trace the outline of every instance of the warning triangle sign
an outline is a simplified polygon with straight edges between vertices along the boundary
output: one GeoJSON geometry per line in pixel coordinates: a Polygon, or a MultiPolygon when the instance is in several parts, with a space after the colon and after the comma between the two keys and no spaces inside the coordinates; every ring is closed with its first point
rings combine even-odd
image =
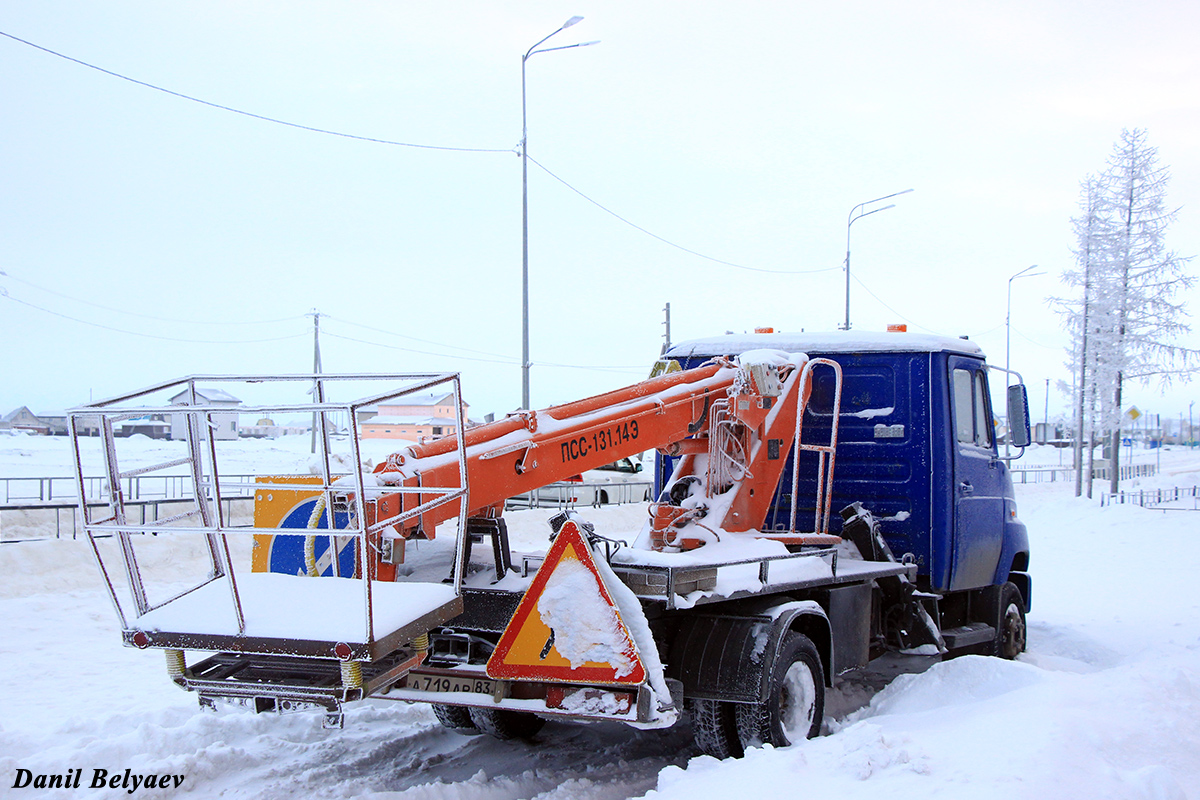
{"type": "Polygon", "coordinates": [[[597,684],[639,684],[645,681],[646,673],[634,643],[598,570],[589,546],[575,523],[569,520],[562,527],[492,654],[486,668],[488,676],[497,679],[539,680],[597,684]]]}

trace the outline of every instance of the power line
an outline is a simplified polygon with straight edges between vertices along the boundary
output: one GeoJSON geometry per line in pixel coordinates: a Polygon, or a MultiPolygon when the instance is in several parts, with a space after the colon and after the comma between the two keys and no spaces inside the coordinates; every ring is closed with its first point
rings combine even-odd
{"type": "MultiPolygon", "coordinates": [[[[890,311],[906,322],[929,333],[937,335],[947,335],[921,325],[906,317],[886,303],[867,287],[856,275],[852,275],[853,279],[873,298],[890,311]]],[[[1011,330],[1034,345],[1047,349],[1054,350],[1059,348],[1054,346],[1046,345],[1031,339],[1013,326],[1011,330]]],[[[994,332],[1006,326],[1002,323],[994,327],[979,333],[972,334],[971,338],[976,339],[994,332]]]]}
{"type": "MultiPolygon", "coordinates": [[[[452,345],[397,333],[384,329],[350,321],[327,314],[320,314],[323,318],[335,320],[340,323],[396,337],[454,350],[495,357],[491,363],[512,364],[520,363],[516,359],[500,354],[452,345]]],[[[592,365],[564,364],[549,362],[536,362],[536,365],[546,367],[610,371],[636,371],[640,373],[644,369],[639,365],[592,365]]],[[[394,349],[423,354],[451,358],[458,358],[453,354],[444,354],[398,347],[394,349]]],[[[387,346],[380,343],[332,334],[326,330],[327,335],[377,346],[387,346]]],[[[488,359],[477,359],[483,361],[488,359]]]]}
{"type": "Polygon", "coordinates": [[[335,320],[339,323],[405,339],[455,350],[459,350],[479,355],[490,356],[500,359],[510,358],[501,354],[461,347],[402,334],[376,327],[354,322],[327,314],[321,314],[327,319],[335,320]]]}
{"type": "Polygon", "coordinates": [[[174,337],[128,330],[82,319],[36,305],[12,296],[7,289],[0,287],[0,296],[11,301],[48,314],[82,324],[115,332],[145,338],[167,341],[198,344],[249,344],[282,341],[307,335],[302,333],[278,337],[244,340],[209,340],[174,337]]]}
{"type": "Polygon", "coordinates": [[[981,332],[976,333],[971,335],[971,338],[980,338],[995,332],[1005,327],[1005,323],[1000,323],[992,328],[981,332]]]}
{"type": "MultiPolygon", "coordinates": [[[[242,340],[210,340],[168,336],[129,330],[83,319],[37,305],[13,296],[6,288],[0,286],[0,297],[47,314],[81,324],[131,336],[165,341],[195,344],[210,344],[217,345],[269,343],[305,337],[307,332],[291,334],[284,336],[242,340]]],[[[513,366],[520,362],[514,358],[483,358],[413,349],[336,334],[325,330],[323,336],[389,349],[436,357],[513,366]]],[[[541,362],[537,366],[608,372],[636,372],[642,369],[637,366],[584,365],[541,362]]],[[[381,329],[372,329],[384,333],[390,333],[381,329]]]]}
{"type": "Polygon", "coordinates": [[[327,330],[323,334],[328,337],[399,351],[431,356],[486,363],[492,363],[508,365],[517,365],[520,361],[515,358],[487,358],[441,353],[404,347],[332,333],[327,330]]]}
{"type": "MultiPolygon", "coordinates": [[[[321,335],[333,338],[398,351],[430,356],[476,362],[500,364],[507,366],[515,366],[519,364],[519,359],[502,357],[494,358],[486,358],[427,351],[331,333],[326,330],[321,335]]],[[[549,362],[536,362],[534,366],[608,372],[627,372],[639,374],[645,370],[641,365],[596,365],[564,364],[549,362]]]]}
{"type": "Polygon", "coordinates": [[[49,294],[104,310],[157,321],[202,325],[240,325],[273,324],[292,321],[302,317],[296,315],[283,318],[267,320],[235,320],[231,321],[217,320],[189,320],[176,317],[161,317],[113,307],[78,298],[28,281],[0,270],[0,276],[16,281],[49,294]]]}
{"type": "Polygon", "coordinates": [[[1063,349],[1059,346],[1046,345],[1032,339],[1023,333],[1016,327],[1011,327],[1012,331],[1025,340],[1034,345],[1046,349],[1054,350],[1063,349]]]}
{"type": "Polygon", "coordinates": [[[685,247],[656,234],[636,224],[608,208],[573,186],[531,157],[527,157],[529,161],[576,194],[627,225],[663,243],[694,256],[723,265],[745,270],[763,273],[793,275],[812,274],[837,270],[842,267],[834,267],[811,270],[774,270],[749,266],[716,258],[685,247]]]}
{"type": "Polygon", "coordinates": [[[936,335],[946,335],[934,330],[921,325],[906,317],[886,303],[866,286],[857,275],[850,276],[873,298],[891,312],[908,323],[929,333],[936,335]]]}
{"type": "Polygon", "coordinates": [[[538,366],[546,368],[572,369],[619,374],[633,374],[644,375],[648,374],[649,365],[624,365],[620,366],[598,365],[563,364],[548,362],[534,362],[532,366],[538,366]]]}
{"type": "Polygon", "coordinates": [[[431,145],[396,141],[345,133],[287,121],[239,109],[202,99],[127,76],[58,52],[0,30],[0,35],[43,52],[119,79],[176,97],[221,110],[276,124],[316,133],[381,144],[422,149],[461,152],[496,153],[510,153],[515,151],[511,148],[495,149],[458,147],[431,145]]]}
{"type": "MultiPolygon", "coordinates": [[[[287,121],[213,102],[134,78],[99,66],[37,44],[1,30],[0,35],[59,58],[134,84],[206,106],[264,121],[306,131],[372,143],[413,148],[455,152],[506,153],[516,152],[515,148],[470,148],[422,144],[397,141],[346,133],[287,121]]],[[[529,158],[538,168],[593,205],[627,225],[669,246],[699,258],[715,263],[743,270],[769,274],[792,275],[801,275],[835,271],[841,267],[834,267],[811,270],[779,270],[760,268],[720,259],[680,245],[629,220],[585,194],[533,158],[529,158]]]]}

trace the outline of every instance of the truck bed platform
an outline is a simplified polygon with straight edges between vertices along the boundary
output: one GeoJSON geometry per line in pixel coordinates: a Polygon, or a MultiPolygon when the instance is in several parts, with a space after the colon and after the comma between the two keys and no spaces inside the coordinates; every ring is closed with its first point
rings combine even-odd
{"type": "Polygon", "coordinates": [[[917,573],[917,565],[894,562],[865,561],[854,558],[839,558],[836,549],[822,549],[811,551],[771,556],[756,556],[717,562],[677,565],[669,563],[612,563],[613,570],[643,602],[664,604],[668,611],[771,593],[863,582],[899,575],[914,579],[917,573]]]}
{"type": "Polygon", "coordinates": [[[389,582],[372,581],[371,615],[374,636],[367,635],[364,583],[359,579],[297,576],[269,573],[239,574],[236,584],[245,626],[240,633],[227,577],[219,578],[136,618],[124,633],[125,642],[132,645],[252,653],[332,657],[338,644],[349,645],[351,660],[376,660],[462,612],[462,599],[449,584],[389,582]]]}

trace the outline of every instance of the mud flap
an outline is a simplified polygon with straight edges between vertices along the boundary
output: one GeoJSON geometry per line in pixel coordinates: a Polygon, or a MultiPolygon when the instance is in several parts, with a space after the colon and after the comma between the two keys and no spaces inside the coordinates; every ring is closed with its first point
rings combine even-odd
{"type": "MultiPolygon", "coordinates": [[[[938,596],[918,591],[916,586],[904,574],[876,580],[883,597],[883,622],[888,643],[903,651],[913,651],[934,646],[938,654],[945,654],[947,649],[936,620],[938,596]]],[[[900,563],[895,557],[882,535],[878,522],[869,511],[856,502],[840,511],[843,521],[842,537],[854,543],[864,560],[871,561],[900,563]]]]}
{"type": "Polygon", "coordinates": [[[775,660],[785,633],[797,629],[812,640],[822,660],[827,684],[832,679],[831,669],[832,653],[829,621],[823,609],[814,601],[794,601],[770,606],[759,604],[744,606],[732,614],[692,614],[681,622],[671,647],[668,674],[670,678],[681,681],[687,698],[739,703],[760,703],[766,701],[775,660]]]}

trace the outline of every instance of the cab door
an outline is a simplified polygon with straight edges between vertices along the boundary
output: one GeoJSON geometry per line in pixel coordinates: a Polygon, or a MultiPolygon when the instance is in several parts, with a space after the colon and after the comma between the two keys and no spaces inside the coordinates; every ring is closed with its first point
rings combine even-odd
{"type": "Polygon", "coordinates": [[[991,583],[1001,551],[1003,539],[1004,484],[997,455],[993,419],[985,364],[980,360],[953,355],[949,360],[949,378],[954,435],[954,533],[950,590],[959,590],[985,586],[991,583]]]}

